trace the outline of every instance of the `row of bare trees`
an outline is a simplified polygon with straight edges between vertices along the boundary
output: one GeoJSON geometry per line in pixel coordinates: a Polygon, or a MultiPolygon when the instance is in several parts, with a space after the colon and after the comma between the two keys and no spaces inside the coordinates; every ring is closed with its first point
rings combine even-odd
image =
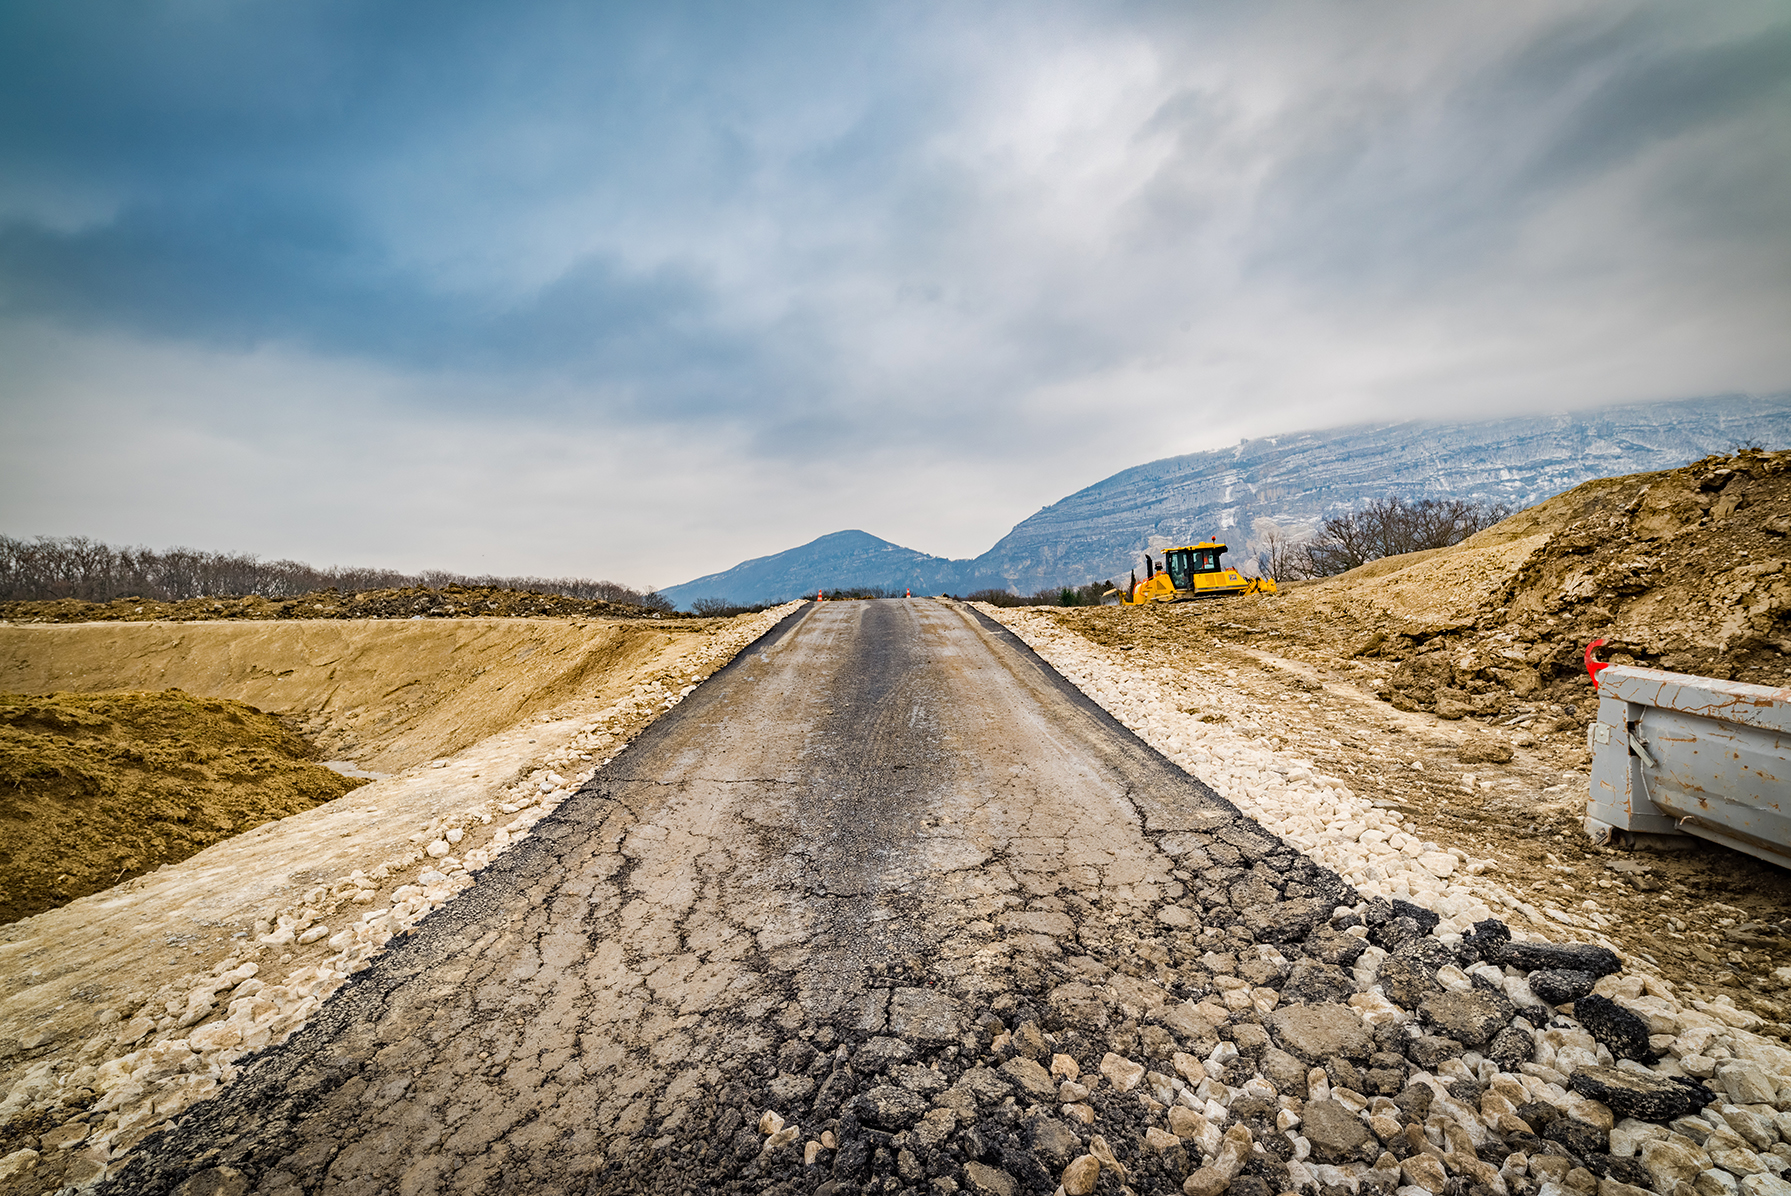
{"type": "Polygon", "coordinates": [[[1508,506],[1464,500],[1427,499],[1414,502],[1395,497],[1372,501],[1360,509],[1325,519],[1316,537],[1300,540],[1271,524],[1260,529],[1258,563],[1265,575],[1282,580],[1333,576],[1380,558],[1453,545],[1507,518],[1512,512],[1508,506]]]}
{"type": "Polygon", "coordinates": [[[1124,591],[1122,583],[1111,581],[1100,581],[1077,587],[1063,586],[1046,587],[1030,595],[1018,595],[1002,589],[986,589],[975,591],[965,596],[965,600],[982,602],[1001,607],[1102,605],[1104,593],[1117,589],[1124,591]]]}
{"type": "Polygon", "coordinates": [[[22,601],[70,598],[101,602],[124,596],[167,601],[210,596],[287,598],[330,589],[347,592],[410,587],[479,586],[614,602],[671,610],[673,605],[658,594],[645,594],[615,582],[578,578],[470,576],[442,571],[408,574],[392,570],[344,567],[319,568],[292,560],[265,561],[252,554],[207,551],[180,547],[159,551],[141,547],[116,547],[82,536],[17,539],[0,534],[0,600],[22,601]]]}

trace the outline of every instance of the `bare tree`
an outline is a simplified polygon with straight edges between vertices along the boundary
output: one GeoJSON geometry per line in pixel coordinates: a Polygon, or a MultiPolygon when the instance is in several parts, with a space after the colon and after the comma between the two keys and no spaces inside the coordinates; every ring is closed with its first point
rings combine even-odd
{"type": "Polygon", "coordinates": [[[1325,519],[1320,536],[1302,547],[1307,575],[1315,577],[1335,575],[1387,556],[1450,546],[1508,517],[1512,511],[1504,505],[1455,500],[1426,499],[1413,503],[1396,497],[1372,501],[1362,509],[1325,519]]]}
{"type": "Polygon", "coordinates": [[[694,601],[691,608],[697,615],[707,617],[728,617],[745,613],[757,613],[767,609],[769,604],[738,604],[724,598],[714,597],[705,597],[694,601]]]}
{"type": "Polygon", "coordinates": [[[1255,557],[1259,575],[1278,580],[1301,579],[1312,576],[1305,546],[1311,535],[1307,528],[1285,529],[1269,518],[1258,518],[1252,524],[1252,539],[1257,549],[1255,557]]]}

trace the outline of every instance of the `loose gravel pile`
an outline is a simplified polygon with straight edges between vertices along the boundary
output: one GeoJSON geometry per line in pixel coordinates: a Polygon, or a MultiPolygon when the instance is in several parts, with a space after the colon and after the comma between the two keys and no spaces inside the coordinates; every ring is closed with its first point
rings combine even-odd
{"type": "MultiPolygon", "coordinates": [[[[1159,1193],[1389,1193],[1640,1196],[1713,1192],[1782,1193],[1791,1156],[1791,1052],[1746,1030],[1758,1021],[1729,1005],[1681,1004],[1668,983],[1622,972],[1622,961],[1602,946],[1521,940],[1494,918],[1442,935],[1435,913],[1402,900],[1363,900],[1337,877],[1239,818],[1213,831],[1162,835],[1157,847],[1175,860],[1153,911],[1058,893],[1019,907],[992,901],[986,932],[1011,944],[1008,983],[976,1002],[935,990],[927,963],[891,970],[888,998],[851,1021],[804,1025],[767,1054],[759,1079],[728,1085],[707,1110],[710,1143],[678,1170],[682,1190],[794,1192],[1159,1193]],[[1064,944],[1057,959],[1032,957],[1016,942],[1030,935],[1064,944]]],[[[659,1191],[636,1167],[594,1190],[659,1191]]]]}
{"type": "Polygon", "coordinates": [[[1309,1192],[1639,1196],[1640,1191],[1782,1193],[1791,1156],[1791,1053],[1746,1031],[1733,1007],[1685,1008],[1661,985],[1620,973],[1621,962],[1601,947],[1514,941],[1500,921],[1485,920],[1452,946],[1436,936],[1434,915],[1407,902],[1367,901],[1314,916],[1339,888],[1275,841],[1230,826],[1216,835],[1181,835],[1174,846],[1192,890],[1159,908],[1156,927],[1104,927],[1098,910],[1071,908],[1084,950],[993,999],[982,1012],[920,988],[895,989],[884,1034],[837,1036],[811,1029],[780,1046],[768,1102],[720,1109],[708,1160],[716,1190],[1016,1193],[1181,1192],[1204,1196],[1309,1192]]]}

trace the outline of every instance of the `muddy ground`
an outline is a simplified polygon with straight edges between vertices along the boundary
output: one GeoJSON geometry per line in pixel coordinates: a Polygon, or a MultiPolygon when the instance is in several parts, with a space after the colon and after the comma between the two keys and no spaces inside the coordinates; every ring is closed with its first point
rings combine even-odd
{"type": "Polygon", "coordinates": [[[96,694],[0,695],[0,924],[42,912],[195,854],[225,838],[334,799],[367,782],[320,766],[317,748],[278,718],[241,702],[196,697],[174,690],[96,694]]]}

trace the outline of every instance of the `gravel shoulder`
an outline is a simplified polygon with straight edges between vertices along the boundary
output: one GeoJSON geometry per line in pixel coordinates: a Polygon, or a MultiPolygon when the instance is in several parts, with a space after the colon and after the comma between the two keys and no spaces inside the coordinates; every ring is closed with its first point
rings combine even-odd
{"type": "Polygon", "coordinates": [[[1388,665],[1324,652],[1292,635],[1276,635],[1278,600],[1247,599],[1201,607],[990,610],[1142,737],[1369,894],[1414,900],[1463,928],[1462,901],[1475,901],[1512,925],[1552,937],[1575,936],[1612,946],[1628,959],[1706,1000],[1728,1000],[1782,1031],[1791,1009],[1791,876],[1759,860],[1692,839],[1673,851],[1633,851],[1591,843],[1582,830],[1589,764],[1577,711],[1541,704],[1498,725],[1397,708],[1383,701],[1388,665]]]}

